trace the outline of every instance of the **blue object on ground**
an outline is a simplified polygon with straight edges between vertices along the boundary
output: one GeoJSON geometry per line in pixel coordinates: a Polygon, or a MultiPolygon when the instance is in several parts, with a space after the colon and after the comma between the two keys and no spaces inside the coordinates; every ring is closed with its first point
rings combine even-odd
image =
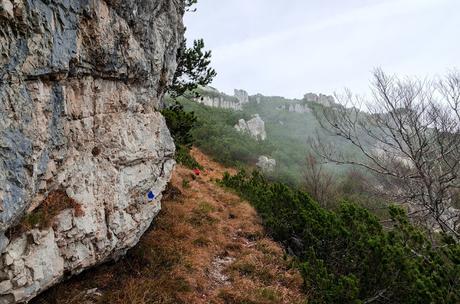
{"type": "Polygon", "coordinates": [[[147,195],[148,199],[151,201],[155,199],[155,194],[151,191],[149,191],[147,195]]]}

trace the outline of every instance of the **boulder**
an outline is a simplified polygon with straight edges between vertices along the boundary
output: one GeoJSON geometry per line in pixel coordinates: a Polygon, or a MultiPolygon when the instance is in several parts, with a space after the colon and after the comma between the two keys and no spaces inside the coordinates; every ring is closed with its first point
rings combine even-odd
{"type": "Polygon", "coordinates": [[[119,257],[136,244],[160,209],[161,194],[170,178],[174,165],[174,144],[160,111],[165,90],[175,71],[177,50],[183,39],[182,17],[185,9],[183,1],[169,0],[33,0],[0,0],[0,138],[0,303],[23,302],[63,279],[100,263],[119,257]],[[29,230],[12,228],[27,215],[49,207],[59,210],[48,225],[39,225],[29,230]],[[151,202],[146,195],[152,190],[156,198],[151,202]],[[49,197],[60,197],[56,201],[49,197]]]}
{"type": "Polygon", "coordinates": [[[269,173],[274,171],[276,166],[276,160],[274,159],[272,159],[266,156],[260,156],[256,165],[259,168],[264,172],[269,173]]]}
{"type": "Polygon", "coordinates": [[[234,126],[237,131],[249,134],[253,137],[258,140],[266,140],[267,135],[266,134],[265,128],[265,124],[258,114],[255,114],[252,119],[246,121],[243,119],[238,120],[238,124],[234,126]]]}

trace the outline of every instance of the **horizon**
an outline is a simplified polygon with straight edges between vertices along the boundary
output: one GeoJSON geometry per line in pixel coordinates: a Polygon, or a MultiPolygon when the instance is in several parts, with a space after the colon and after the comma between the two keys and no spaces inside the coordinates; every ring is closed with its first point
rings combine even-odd
{"type": "Polygon", "coordinates": [[[199,0],[195,12],[188,12],[184,20],[187,28],[186,36],[189,42],[203,37],[207,49],[212,51],[212,66],[218,74],[211,86],[227,94],[233,95],[233,89],[245,89],[251,96],[260,93],[267,96],[281,96],[292,99],[301,99],[306,92],[330,95],[347,88],[360,95],[368,95],[373,68],[382,68],[385,72],[403,77],[434,78],[444,75],[447,71],[460,66],[460,60],[457,55],[460,51],[460,41],[455,39],[456,29],[460,28],[460,19],[455,16],[460,9],[460,2],[452,0],[355,0],[345,2],[334,0],[328,2],[293,0],[287,10],[284,2],[255,0],[250,3],[240,0],[232,0],[224,3],[208,0],[199,0]]]}

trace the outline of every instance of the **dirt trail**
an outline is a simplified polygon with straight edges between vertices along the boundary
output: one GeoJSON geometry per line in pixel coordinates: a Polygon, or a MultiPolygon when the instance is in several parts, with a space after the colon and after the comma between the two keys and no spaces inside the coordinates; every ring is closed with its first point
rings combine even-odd
{"type": "Polygon", "coordinates": [[[177,166],[171,181],[171,186],[165,195],[162,211],[151,228],[142,238],[139,244],[122,261],[101,266],[54,288],[33,302],[36,303],[306,303],[305,295],[301,291],[301,278],[297,271],[289,267],[290,262],[281,247],[266,236],[255,211],[250,205],[234,194],[218,186],[215,181],[221,178],[225,171],[235,173],[234,169],[225,168],[221,165],[212,161],[197,149],[193,149],[192,154],[204,168],[199,176],[195,176],[193,171],[182,166],[177,166]]]}

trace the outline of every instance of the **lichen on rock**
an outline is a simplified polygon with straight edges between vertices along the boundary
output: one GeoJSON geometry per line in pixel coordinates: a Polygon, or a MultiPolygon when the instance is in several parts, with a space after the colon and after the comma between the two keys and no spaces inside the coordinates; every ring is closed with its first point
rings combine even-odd
{"type": "Polygon", "coordinates": [[[0,0],[0,303],[23,302],[64,278],[82,271],[87,268],[122,255],[137,242],[160,209],[161,193],[169,180],[174,164],[174,144],[162,116],[159,112],[166,87],[175,71],[177,50],[183,37],[184,28],[182,22],[184,3],[178,0],[33,0],[0,0]],[[34,227],[19,234],[3,234],[28,214],[33,214],[55,191],[62,191],[77,203],[82,212],[70,206],[57,213],[49,227],[34,227]],[[151,191],[156,194],[154,201],[149,201],[146,194],[151,191]]]}

